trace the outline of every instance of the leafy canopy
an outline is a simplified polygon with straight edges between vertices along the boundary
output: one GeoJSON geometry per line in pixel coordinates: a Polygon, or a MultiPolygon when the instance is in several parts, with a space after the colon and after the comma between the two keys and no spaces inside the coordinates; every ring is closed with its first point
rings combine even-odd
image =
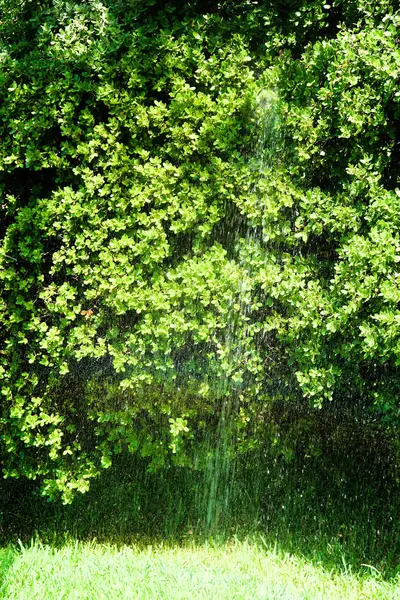
{"type": "Polygon", "coordinates": [[[262,411],[275,398],[308,398],[318,407],[326,400],[355,405],[362,399],[393,421],[397,414],[398,363],[400,354],[398,302],[399,222],[399,18],[393,2],[293,0],[286,3],[241,1],[176,3],[126,1],[0,0],[0,297],[1,453],[5,476],[40,478],[44,493],[70,500],[76,490],[86,491],[90,478],[112,463],[112,455],[128,449],[149,457],[153,470],[170,460],[185,466],[207,459],[207,444],[201,444],[227,409],[235,413],[234,436],[239,449],[250,449],[264,433],[262,411]]]}

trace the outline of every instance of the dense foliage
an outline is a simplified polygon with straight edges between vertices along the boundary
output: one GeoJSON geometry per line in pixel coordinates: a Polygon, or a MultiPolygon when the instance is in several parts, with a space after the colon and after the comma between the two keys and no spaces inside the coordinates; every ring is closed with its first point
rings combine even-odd
{"type": "Polygon", "coordinates": [[[0,208],[0,373],[2,378],[1,455],[5,476],[41,478],[44,492],[52,496],[61,491],[66,502],[124,448],[151,457],[151,469],[164,464],[168,456],[180,465],[193,464],[191,449],[195,447],[199,466],[207,455],[206,433],[235,413],[235,440],[241,449],[250,448],[265,428],[265,415],[272,398],[305,397],[318,407],[325,401],[373,406],[393,422],[397,415],[398,361],[400,356],[398,299],[399,225],[399,135],[400,19],[393,1],[345,0],[329,5],[320,1],[163,3],[149,0],[70,2],[60,0],[1,0],[0,45],[0,182],[2,197],[0,208]]]}

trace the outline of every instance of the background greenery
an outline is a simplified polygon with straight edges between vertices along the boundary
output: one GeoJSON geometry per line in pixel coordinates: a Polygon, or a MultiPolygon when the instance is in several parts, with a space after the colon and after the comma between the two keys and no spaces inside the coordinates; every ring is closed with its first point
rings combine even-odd
{"type": "MultiPolygon", "coordinates": [[[[394,0],[251,2],[64,1],[0,0],[0,289],[1,463],[4,477],[33,480],[3,489],[5,499],[21,491],[22,499],[39,484],[42,495],[68,502],[104,469],[138,454],[122,479],[139,469],[135,481],[149,500],[175,488],[188,503],[172,528],[225,519],[239,524],[244,514],[268,529],[265,516],[280,510],[278,499],[286,491],[292,497],[303,488],[313,510],[295,502],[292,515],[271,515],[272,523],[295,523],[305,514],[304,528],[331,515],[331,527],[323,526],[325,544],[359,521],[369,530],[363,546],[368,556],[386,556],[396,543],[399,402],[399,187],[400,17],[394,0]],[[277,483],[267,503],[259,490],[268,490],[268,476],[277,483]],[[328,505],[336,495],[353,500],[331,510],[328,505]],[[327,491],[317,510],[314,497],[327,491]],[[228,504],[236,507],[236,518],[226,512],[228,504]],[[376,531],[385,531],[384,541],[378,541],[376,531]]],[[[9,514],[4,525],[7,535],[15,529],[9,514]]]]}

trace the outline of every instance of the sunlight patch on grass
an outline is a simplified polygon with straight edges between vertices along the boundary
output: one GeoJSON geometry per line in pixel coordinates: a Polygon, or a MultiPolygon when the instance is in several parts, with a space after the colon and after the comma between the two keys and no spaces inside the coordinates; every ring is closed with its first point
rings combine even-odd
{"type": "Polygon", "coordinates": [[[362,577],[355,575],[343,568],[343,574],[331,573],[304,560],[250,543],[237,542],[223,546],[195,546],[180,548],[111,546],[76,542],[57,549],[37,543],[13,551],[12,561],[9,550],[3,550],[3,563],[3,586],[0,597],[11,600],[57,600],[144,599],[205,599],[324,600],[345,600],[367,599],[394,600],[400,597],[400,581],[389,583],[380,580],[378,574],[362,577]]]}

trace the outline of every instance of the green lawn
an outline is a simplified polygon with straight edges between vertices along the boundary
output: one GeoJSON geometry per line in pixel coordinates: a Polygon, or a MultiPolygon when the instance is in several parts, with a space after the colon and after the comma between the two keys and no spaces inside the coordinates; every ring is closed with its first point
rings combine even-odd
{"type": "Polygon", "coordinates": [[[347,570],[344,563],[342,573],[330,572],[317,565],[254,543],[238,542],[223,546],[151,547],[115,546],[76,542],[67,544],[58,549],[36,543],[28,547],[2,549],[0,556],[2,571],[1,598],[13,600],[120,599],[216,599],[314,600],[347,599],[400,599],[400,579],[390,582],[381,581],[379,573],[365,566],[365,575],[355,575],[347,570]]]}

